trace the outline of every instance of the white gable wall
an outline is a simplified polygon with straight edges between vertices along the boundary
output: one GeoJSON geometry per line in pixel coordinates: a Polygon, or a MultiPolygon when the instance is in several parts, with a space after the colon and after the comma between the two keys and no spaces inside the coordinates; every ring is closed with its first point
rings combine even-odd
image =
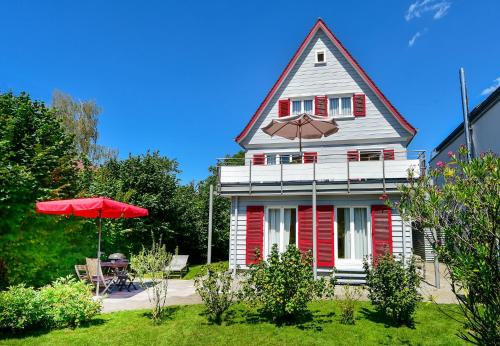
{"type": "MultiPolygon", "coordinates": [[[[298,148],[298,141],[291,141],[283,138],[267,136],[261,129],[273,119],[278,118],[278,100],[294,97],[307,96],[318,96],[331,94],[362,93],[366,95],[366,116],[336,121],[340,129],[337,133],[329,137],[318,140],[303,140],[304,151],[309,150],[312,146],[323,149],[317,151],[321,154],[328,146],[355,145],[361,143],[368,145],[378,143],[391,143],[397,148],[404,147],[410,135],[377,97],[345,58],[329,39],[324,32],[320,29],[314,36],[293,68],[250,131],[241,143],[246,149],[265,150],[269,152],[282,147],[298,148]],[[322,49],[326,52],[326,65],[315,64],[315,52],[322,49]]],[[[390,144],[382,147],[391,148],[390,144]]]]}

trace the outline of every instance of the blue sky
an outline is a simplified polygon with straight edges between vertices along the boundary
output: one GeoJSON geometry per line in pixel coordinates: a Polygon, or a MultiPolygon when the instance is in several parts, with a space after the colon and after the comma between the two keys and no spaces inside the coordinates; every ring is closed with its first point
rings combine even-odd
{"type": "Polygon", "coordinates": [[[500,83],[499,1],[434,0],[350,1],[268,1],[247,2],[115,1],[4,1],[0,2],[0,30],[2,37],[0,48],[0,91],[27,91],[34,98],[49,102],[54,89],[62,90],[79,99],[94,99],[103,109],[100,125],[100,143],[119,149],[121,157],[156,149],[180,162],[183,182],[202,179],[207,175],[207,168],[217,158],[240,149],[233,139],[244,127],[318,17],[322,18],[396,107],[419,131],[410,148],[431,151],[461,120],[458,68],[463,66],[466,71],[471,108],[485,98],[483,91],[500,83]]]}

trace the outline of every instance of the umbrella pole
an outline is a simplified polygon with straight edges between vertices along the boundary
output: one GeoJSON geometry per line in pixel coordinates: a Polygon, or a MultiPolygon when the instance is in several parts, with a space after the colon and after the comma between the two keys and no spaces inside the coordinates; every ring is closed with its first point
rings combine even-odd
{"type": "Polygon", "coordinates": [[[301,128],[303,126],[299,125],[299,150],[301,157],[301,161],[302,159],[302,143],[301,128]]]}
{"type": "Polygon", "coordinates": [[[100,268],[101,245],[101,241],[102,223],[102,219],[101,212],[99,212],[99,217],[98,242],[97,261],[97,279],[96,292],[96,296],[99,297],[99,283],[100,278],[99,274],[100,268]]]}

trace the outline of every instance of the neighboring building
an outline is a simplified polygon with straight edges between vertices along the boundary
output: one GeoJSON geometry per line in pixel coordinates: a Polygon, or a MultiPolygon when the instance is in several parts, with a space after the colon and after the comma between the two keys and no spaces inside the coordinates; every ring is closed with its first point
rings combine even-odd
{"type": "Polygon", "coordinates": [[[334,266],[341,280],[352,282],[363,282],[362,260],[367,256],[381,254],[386,247],[396,255],[408,256],[412,254],[412,231],[410,225],[403,222],[397,210],[384,207],[383,195],[387,195],[394,200],[398,198],[397,185],[407,182],[409,168],[417,175],[425,171],[425,154],[421,152],[408,152],[407,147],[417,130],[409,124],[384,95],[322,20],[318,20],[249,122],[235,140],[245,149],[245,163],[238,166],[226,159],[219,161],[218,193],[231,199],[230,267],[245,269],[256,261],[255,248],[266,258],[272,245],[276,243],[283,252],[289,244],[297,245],[303,252],[313,248],[313,185],[316,185],[317,266],[319,275],[331,272],[334,266]],[[340,129],[337,134],[317,140],[303,140],[303,154],[299,152],[298,142],[266,135],[261,129],[273,119],[305,112],[335,119],[340,129]]]}
{"type": "MultiPolygon", "coordinates": [[[[469,113],[469,124],[471,129],[473,150],[475,156],[479,156],[482,153],[491,151],[499,155],[500,151],[500,138],[499,134],[500,124],[500,86],[469,113]]],[[[456,153],[459,147],[466,144],[463,121],[459,126],[446,137],[434,150],[430,163],[431,167],[435,167],[437,162],[441,161],[447,163],[450,159],[447,153],[451,151],[456,153]]]]}

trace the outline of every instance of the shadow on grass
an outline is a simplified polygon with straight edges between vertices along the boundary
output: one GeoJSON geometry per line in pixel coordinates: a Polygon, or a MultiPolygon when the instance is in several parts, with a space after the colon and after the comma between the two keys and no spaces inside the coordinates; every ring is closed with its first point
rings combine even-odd
{"type": "Polygon", "coordinates": [[[398,323],[394,321],[383,313],[379,311],[370,309],[363,307],[360,311],[361,315],[363,315],[365,319],[376,323],[383,324],[387,328],[393,327],[397,328],[405,326],[412,329],[415,329],[415,324],[414,320],[411,324],[406,324],[398,323]]]}
{"type": "Polygon", "coordinates": [[[89,321],[81,324],[80,326],[72,328],[71,327],[65,328],[55,328],[35,327],[31,329],[27,329],[14,332],[6,330],[0,330],[0,340],[17,339],[22,339],[30,337],[38,337],[46,334],[51,332],[55,330],[62,330],[66,329],[71,330],[80,329],[84,329],[95,326],[103,325],[105,322],[105,320],[99,317],[96,317],[89,321]]]}
{"type": "Polygon", "coordinates": [[[221,321],[213,321],[205,310],[198,315],[205,317],[207,321],[206,324],[211,325],[222,325],[229,326],[238,324],[241,325],[253,325],[263,323],[269,323],[274,325],[279,328],[284,327],[295,327],[301,330],[323,331],[323,325],[328,324],[333,322],[334,312],[323,313],[319,310],[309,311],[293,319],[287,319],[280,321],[273,320],[272,316],[260,310],[243,307],[233,307],[225,313],[221,321]]]}
{"type": "MultiPolygon", "coordinates": [[[[182,307],[178,306],[168,306],[164,308],[159,320],[156,324],[160,324],[174,319],[174,314],[182,307]]],[[[149,311],[143,313],[142,316],[152,320],[152,313],[153,312],[149,311]]]]}

